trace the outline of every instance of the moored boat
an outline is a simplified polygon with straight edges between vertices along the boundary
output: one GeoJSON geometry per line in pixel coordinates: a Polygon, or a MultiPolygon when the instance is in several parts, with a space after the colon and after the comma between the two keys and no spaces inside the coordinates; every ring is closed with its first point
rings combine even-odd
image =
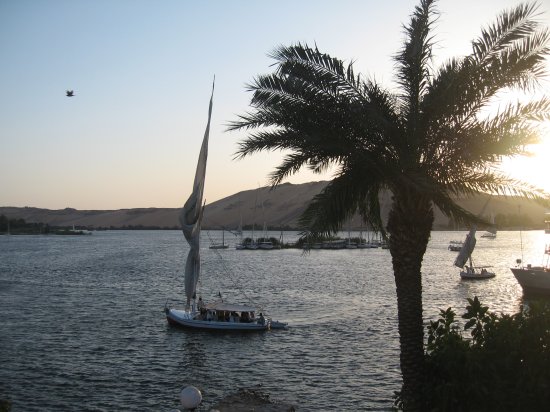
{"type": "Polygon", "coordinates": [[[229,246],[225,244],[225,235],[224,237],[225,231],[225,227],[222,231],[222,242],[220,243],[213,243],[208,247],[211,249],[227,249],[228,247],[229,246]]]}
{"type": "Polygon", "coordinates": [[[452,251],[456,251],[459,252],[462,248],[464,243],[463,241],[451,240],[448,246],[448,250],[452,251]]]}
{"type": "Polygon", "coordinates": [[[510,268],[515,277],[525,293],[542,294],[550,294],[550,246],[546,246],[544,253],[545,257],[541,266],[533,266],[529,264],[523,267],[520,258],[515,262],[519,265],[514,268],[510,268]]]}

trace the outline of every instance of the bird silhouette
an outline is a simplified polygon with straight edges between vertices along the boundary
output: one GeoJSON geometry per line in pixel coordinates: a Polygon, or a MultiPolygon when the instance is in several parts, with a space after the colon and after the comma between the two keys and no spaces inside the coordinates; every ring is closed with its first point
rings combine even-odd
{"type": "Polygon", "coordinates": [[[73,97],[74,95],[74,91],[72,90],[66,90],[66,96],[69,97],[73,97]]]}

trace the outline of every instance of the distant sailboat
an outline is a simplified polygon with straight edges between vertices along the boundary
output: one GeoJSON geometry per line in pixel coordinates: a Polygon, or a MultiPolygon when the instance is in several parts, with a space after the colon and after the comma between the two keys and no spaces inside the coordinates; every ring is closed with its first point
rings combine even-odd
{"type": "Polygon", "coordinates": [[[242,250],[246,249],[246,245],[243,242],[242,220],[242,216],[241,215],[239,226],[237,232],[239,236],[239,242],[236,246],[237,251],[238,250],[242,250]]]}
{"type": "Polygon", "coordinates": [[[225,232],[225,228],[223,228],[222,231],[222,243],[213,243],[208,247],[211,249],[227,249],[228,247],[229,246],[225,244],[225,238],[224,236],[225,232]]]}
{"type": "Polygon", "coordinates": [[[472,256],[476,243],[475,235],[477,230],[475,224],[468,234],[458,255],[455,260],[454,265],[462,269],[463,269],[460,273],[461,278],[466,279],[483,279],[495,277],[495,273],[487,271],[485,267],[477,267],[477,272],[472,261],[472,256]],[[469,266],[465,264],[468,262],[469,266]]]}
{"type": "Polygon", "coordinates": [[[262,250],[272,250],[274,247],[273,242],[268,238],[267,227],[266,223],[264,221],[263,232],[263,237],[258,243],[258,248],[262,250]]]}
{"type": "Polygon", "coordinates": [[[245,248],[249,250],[256,250],[258,249],[258,245],[255,238],[255,220],[257,204],[257,194],[256,192],[256,196],[254,208],[254,217],[252,227],[251,237],[250,241],[245,244],[245,248]]]}
{"type": "Polygon", "coordinates": [[[352,241],[351,236],[351,230],[352,229],[348,228],[348,237],[346,241],[345,248],[348,249],[357,249],[357,245],[356,243],[352,241]]]}
{"type": "Polygon", "coordinates": [[[491,220],[492,224],[491,227],[488,228],[485,233],[480,236],[483,238],[487,238],[492,239],[496,238],[497,233],[497,229],[495,223],[495,219],[494,215],[491,215],[491,220]]]}

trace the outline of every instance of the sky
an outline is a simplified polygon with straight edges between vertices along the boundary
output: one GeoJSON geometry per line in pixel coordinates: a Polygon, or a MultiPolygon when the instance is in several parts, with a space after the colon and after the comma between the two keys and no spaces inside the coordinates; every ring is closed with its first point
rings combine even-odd
{"type": "MultiPolygon", "coordinates": [[[[395,87],[392,56],[399,50],[404,38],[402,25],[407,23],[417,1],[341,0],[284,0],[272,1],[250,0],[159,0],[0,0],[0,206],[27,206],[54,209],[115,209],[141,207],[181,207],[191,191],[195,168],[206,123],[212,79],[216,78],[205,192],[206,203],[267,184],[269,174],[280,161],[282,153],[262,153],[237,161],[233,157],[246,132],[226,132],[227,124],[249,109],[251,95],[245,88],[257,75],[271,73],[273,61],[267,56],[275,47],[303,42],[353,64],[356,70],[387,87],[395,87]],[[75,97],[65,97],[66,89],[74,90],[75,97]]],[[[450,57],[470,54],[472,40],[479,35],[481,27],[492,22],[500,11],[518,4],[515,0],[442,0],[437,4],[441,14],[436,27],[435,68],[450,57]]],[[[550,190],[549,172],[550,138],[536,149],[537,157],[504,164],[513,175],[550,190]]],[[[296,183],[330,179],[330,175],[316,175],[303,171],[286,181],[296,183]]],[[[550,0],[543,0],[541,20],[550,26],[550,0]]],[[[550,79],[539,92],[550,95],[550,79]]]]}

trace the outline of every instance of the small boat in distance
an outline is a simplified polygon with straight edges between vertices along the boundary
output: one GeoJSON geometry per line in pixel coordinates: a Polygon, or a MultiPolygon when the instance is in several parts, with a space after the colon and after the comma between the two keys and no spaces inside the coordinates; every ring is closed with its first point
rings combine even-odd
{"type": "Polygon", "coordinates": [[[491,229],[481,235],[482,238],[495,239],[496,237],[496,228],[493,232],[493,229],[491,229]]]}
{"type": "Polygon", "coordinates": [[[460,275],[462,279],[470,279],[474,280],[491,278],[495,277],[495,273],[491,272],[486,269],[489,266],[482,266],[474,267],[471,257],[476,244],[476,240],[475,236],[476,232],[476,226],[474,225],[468,234],[458,255],[455,260],[454,265],[462,269],[460,275]],[[469,266],[465,264],[469,261],[469,266]]]}
{"type": "Polygon", "coordinates": [[[263,250],[271,250],[275,247],[274,246],[273,242],[269,239],[267,231],[267,226],[265,222],[264,221],[263,232],[263,238],[259,239],[257,243],[258,249],[263,250]]]}
{"type": "Polygon", "coordinates": [[[495,218],[494,215],[491,215],[491,220],[492,224],[486,231],[486,232],[481,235],[482,238],[495,239],[497,234],[497,230],[495,222],[495,218]]]}
{"type": "Polygon", "coordinates": [[[222,231],[222,242],[221,244],[217,243],[213,243],[208,247],[211,249],[227,249],[228,247],[229,246],[225,244],[224,236],[225,230],[224,228],[222,231]]]}
{"type": "Polygon", "coordinates": [[[462,248],[464,244],[464,242],[463,241],[451,240],[448,247],[448,250],[452,251],[456,251],[459,252],[462,248]]]}
{"type": "Polygon", "coordinates": [[[550,294],[550,244],[545,247],[543,262],[541,266],[533,266],[529,264],[523,267],[521,259],[516,259],[517,266],[514,268],[510,268],[515,277],[525,293],[538,294],[550,294]]]}

